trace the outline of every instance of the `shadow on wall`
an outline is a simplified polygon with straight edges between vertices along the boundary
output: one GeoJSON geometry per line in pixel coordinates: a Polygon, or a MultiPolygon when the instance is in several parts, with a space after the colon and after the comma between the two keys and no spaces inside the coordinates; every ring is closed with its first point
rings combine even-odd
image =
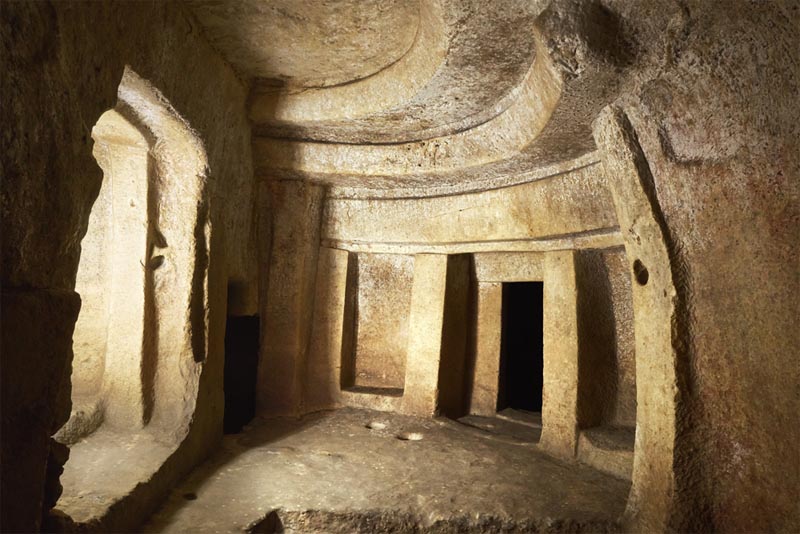
{"type": "Polygon", "coordinates": [[[580,427],[585,428],[603,425],[626,426],[634,427],[636,420],[636,394],[634,350],[632,340],[632,310],[630,281],[623,249],[613,249],[608,251],[592,250],[581,251],[577,256],[576,271],[579,292],[578,325],[580,338],[578,420],[580,427]]]}

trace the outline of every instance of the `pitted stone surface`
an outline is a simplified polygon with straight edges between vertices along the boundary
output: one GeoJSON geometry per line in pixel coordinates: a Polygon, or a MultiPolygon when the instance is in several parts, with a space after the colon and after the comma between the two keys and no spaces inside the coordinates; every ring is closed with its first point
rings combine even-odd
{"type": "Polygon", "coordinates": [[[351,0],[331,2],[284,0],[266,2],[262,0],[190,0],[187,4],[200,21],[209,40],[231,63],[242,77],[267,80],[294,90],[343,84],[369,76],[400,59],[412,45],[418,29],[420,12],[418,2],[403,0],[351,0]]]}
{"type": "Polygon", "coordinates": [[[491,119],[506,109],[519,91],[519,87],[536,57],[535,46],[534,21],[545,5],[542,1],[514,0],[501,0],[489,3],[478,0],[446,0],[443,4],[447,51],[444,61],[431,79],[409,100],[399,105],[362,117],[344,117],[340,120],[318,121],[297,124],[277,123],[256,124],[255,134],[271,137],[346,143],[395,143],[427,139],[473,128],[491,119]]]}

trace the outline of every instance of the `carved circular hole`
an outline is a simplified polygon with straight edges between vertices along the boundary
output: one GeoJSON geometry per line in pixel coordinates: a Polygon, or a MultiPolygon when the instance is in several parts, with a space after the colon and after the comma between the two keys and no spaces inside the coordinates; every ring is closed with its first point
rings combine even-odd
{"type": "Polygon", "coordinates": [[[404,432],[397,435],[397,438],[404,441],[418,441],[423,439],[423,434],[418,432],[404,432]]]}
{"type": "Polygon", "coordinates": [[[197,499],[197,494],[193,492],[190,492],[183,494],[183,498],[188,501],[192,501],[197,499]]]}
{"type": "Polygon", "coordinates": [[[647,269],[642,262],[638,259],[636,259],[633,264],[633,268],[634,276],[636,280],[639,285],[644,286],[648,283],[649,277],[649,273],[647,269]]]}
{"type": "Polygon", "coordinates": [[[382,430],[386,429],[387,425],[385,423],[376,421],[372,421],[365,426],[369,429],[376,430],[382,430]]]}

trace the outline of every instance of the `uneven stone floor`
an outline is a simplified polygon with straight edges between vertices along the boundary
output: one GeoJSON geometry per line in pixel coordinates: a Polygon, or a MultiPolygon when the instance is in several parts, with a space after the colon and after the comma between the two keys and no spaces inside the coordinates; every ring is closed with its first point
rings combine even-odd
{"type": "Polygon", "coordinates": [[[515,532],[612,532],[625,506],[629,483],[584,466],[559,463],[535,449],[539,431],[532,425],[511,427],[508,419],[469,418],[462,423],[444,419],[422,419],[366,410],[343,409],[294,419],[256,420],[242,434],[226,436],[222,448],[174,491],[160,511],[142,529],[147,532],[515,532]],[[403,440],[396,437],[405,433],[421,433],[421,440],[403,440]]]}

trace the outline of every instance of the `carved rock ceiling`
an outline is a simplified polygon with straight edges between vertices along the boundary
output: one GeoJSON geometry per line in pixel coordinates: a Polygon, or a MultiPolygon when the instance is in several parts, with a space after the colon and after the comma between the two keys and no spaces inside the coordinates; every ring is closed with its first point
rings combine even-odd
{"type": "Polygon", "coordinates": [[[377,72],[401,58],[413,43],[419,23],[419,3],[412,0],[235,0],[187,0],[190,9],[200,21],[207,37],[243,77],[270,80],[277,84],[293,87],[326,87],[361,79],[377,72]]]}

